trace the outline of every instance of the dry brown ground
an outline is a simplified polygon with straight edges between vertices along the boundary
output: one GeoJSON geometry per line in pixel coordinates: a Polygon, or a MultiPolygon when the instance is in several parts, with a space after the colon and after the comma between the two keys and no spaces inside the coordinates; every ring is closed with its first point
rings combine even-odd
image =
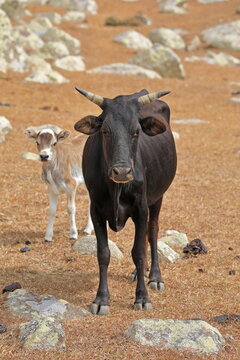
{"type": "MultiPolygon", "coordinates": [[[[54,243],[46,245],[42,242],[47,220],[47,200],[46,187],[40,180],[40,164],[21,160],[20,154],[25,151],[35,151],[35,146],[24,137],[23,130],[26,126],[47,123],[53,123],[73,131],[73,124],[85,114],[99,114],[99,109],[74,91],[74,85],[107,97],[132,93],[144,88],[153,91],[171,90],[172,94],[166,98],[172,110],[172,119],[187,118],[203,118],[207,123],[196,125],[173,125],[173,130],[178,131],[182,137],[177,141],[178,161],[178,171],[173,184],[165,197],[160,220],[161,230],[172,229],[187,233],[189,240],[199,236],[209,248],[209,254],[179,261],[173,265],[161,265],[167,289],[162,294],[149,290],[154,309],[151,313],[133,311],[135,285],[128,279],[133,267],[130,254],[134,229],[130,220],[122,232],[116,234],[111,231],[109,236],[123,251],[126,257],[120,262],[112,261],[109,270],[109,278],[111,293],[111,314],[106,317],[93,316],[83,320],[65,322],[63,326],[66,333],[67,350],[60,353],[29,352],[22,350],[18,340],[18,325],[25,320],[9,316],[4,307],[5,294],[0,297],[0,322],[8,324],[8,331],[1,335],[0,358],[7,360],[22,360],[28,356],[32,359],[144,359],[197,359],[201,357],[137,345],[125,338],[123,332],[137,319],[143,318],[182,319],[200,318],[207,321],[213,316],[228,313],[239,313],[239,259],[234,258],[239,254],[239,157],[235,154],[240,148],[239,140],[240,136],[239,123],[240,105],[229,101],[231,91],[240,89],[230,83],[240,80],[238,67],[223,67],[184,62],[187,76],[185,80],[172,79],[152,80],[136,77],[124,77],[116,75],[87,75],[83,73],[61,72],[72,81],[65,85],[45,85],[22,82],[23,75],[8,73],[0,78],[1,93],[0,101],[15,104],[15,108],[0,107],[1,115],[10,119],[14,130],[8,135],[6,143],[0,144],[1,158],[1,201],[0,260],[2,268],[0,276],[0,289],[14,281],[19,281],[23,287],[41,294],[48,293],[65,299],[86,309],[94,297],[98,281],[97,261],[95,257],[78,255],[72,249],[68,237],[68,221],[65,209],[65,198],[61,199],[56,222],[54,243]],[[27,239],[32,241],[31,252],[23,254],[18,251],[27,239]],[[236,275],[229,276],[229,270],[236,270],[236,275]],[[49,106],[49,111],[39,110],[44,106],[49,106]],[[51,111],[56,106],[59,111],[51,111]],[[200,274],[199,268],[206,270],[200,274]],[[72,256],[74,261],[67,261],[72,256]]],[[[153,20],[153,27],[142,26],[136,29],[145,34],[157,26],[178,27],[188,30],[185,40],[189,40],[205,28],[240,18],[234,13],[240,1],[236,0],[206,5],[202,5],[190,0],[188,15],[159,14],[155,0],[126,3],[119,0],[99,0],[100,7],[98,16],[88,16],[89,29],[76,29],[75,24],[66,23],[61,27],[82,41],[82,52],[88,68],[107,63],[125,61],[135,53],[112,41],[113,36],[129,27],[113,28],[103,26],[106,17],[112,15],[122,18],[134,15],[141,10],[153,20]]],[[[216,325],[223,335],[232,335],[236,342],[228,342],[226,348],[215,358],[234,360],[240,358],[239,324],[231,323],[224,326],[216,325]]],[[[80,189],[77,202],[77,221],[79,229],[83,229],[87,214],[87,197],[85,189],[80,189]]],[[[31,6],[33,12],[53,9],[31,6]]],[[[194,55],[201,55],[206,50],[203,45],[194,55]]],[[[188,54],[180,50],[179,54],[182,59],[188,54]]]]}

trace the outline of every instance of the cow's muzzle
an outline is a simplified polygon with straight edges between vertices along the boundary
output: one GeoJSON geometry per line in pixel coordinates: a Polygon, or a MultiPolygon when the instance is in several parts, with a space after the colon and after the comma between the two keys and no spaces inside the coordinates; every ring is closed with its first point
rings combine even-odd
{"type": "Polygon", "coordinates": [[[133,180],[133,172],[131,168],[130,167],[116,166],[114,167],[113,167],[111,172],[110,179],[117,183],[128,183],[128,182],[133,180]]]}

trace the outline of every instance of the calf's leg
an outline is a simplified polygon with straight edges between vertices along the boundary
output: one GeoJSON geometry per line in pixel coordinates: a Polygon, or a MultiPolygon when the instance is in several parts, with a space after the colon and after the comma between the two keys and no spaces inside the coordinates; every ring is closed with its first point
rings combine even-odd
{"type": "Polygon", "coordinates": [[[48,218],[48,222],[47,229],[45,235],[45,242],[50,242],[52,241],[53,233],[53,228],[56,212],[57,211],[58,195],[54,193],[50,187],[48,188],[49,204],[49,209],[48,214],[49,214],[48,218]]]}
{"type": "Polygon", "coordinates": [[[78,233],[76,225],[75,217],[76,213],[75,198],[76,193],[76,189],[70,188],[67,191],[67,211],[69,216],[70,226],[70,237],[69,235],[70,240],[76,240],[78,237],[78,233]]]}

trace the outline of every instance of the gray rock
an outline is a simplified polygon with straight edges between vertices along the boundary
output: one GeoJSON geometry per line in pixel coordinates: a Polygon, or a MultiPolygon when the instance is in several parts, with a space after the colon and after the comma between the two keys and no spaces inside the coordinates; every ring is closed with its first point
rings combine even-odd
{"type": "Polygon", "coordinates": [[[85,64],[81,56],[67,56],[60,59],[57,59],[54,64],[58,67],[65,70],[72,71],[84,71],[85,69],[85,64]]]}
{"type": "Polygon", "coordinates": [[[154,43],[159,43],[167,47],[169,47],[173,49],[184,49],[185,47],[185,43],[181,36],[176,32],[173,30],[166,28],[156,28],[151,31],[148,36],[150,40],[154,43]]]}
{"type": "Polygon", "coordinates": [[[218,54],[211,51],[208,51],[206,55],[207,56],[200,57],[194,56],[190,57],[186,57],[185,60],[188,61],[193,62],[198,61],[202,61],[208,64],[218,65],[223,66],[240,66],[240,59],[237,58],[229,54],[223,53],[218,53],[218,54]]]}
{"type": "Polygon", "coordinates": [[[86,14],[84,12],[76,11],[69,11],[65,13],[62,18],[63,21],[84,21],[86,17],[86,14]]]}
{"type": "Polygon", "coordinates": [[[5,136],[12,130],[12,126],[10,122],[6,117],[2,116],[0,116],[0,143],[4,142],[5,140],[5,136]]]}
{"type": "Polygon", "coordinates": [[[95,0],[49,0],[48,3],[48,5],[52,6],[70,10],[75,10],[80,11],[85,13],[96,14],[98,10],[98,8],[97,4],[95,0]]]}
{"type": "Polygon", "coordinates": [[[167,13],[182,14],[186,14],[187,11],[184,8],[185,5],[186,7],[185,0],[158,0],[160,11],[162,13],[167,13]]]}
{"type": "Polygon", "coordinates": [[[182,64],[180,59],[174,51],[169,48],[163,46],[159,44],[154,44],[152,48],[144,51],[138,54],[127,62],[155,71],[163,77],[176,78],[185,78],[185,72],[182,64]]]}
{"type": "Polygon", "coordinates": [[[172,120],[172,123],[181,124],[196,124],[203,123],[207,122],[205,120],[197,119],[179,119],[177,120],[172,120]]]}
{"type": "Polygon", "coordinates": [[[38,319],[34,319],[29,322],[24,323],[20,325],[20,333],[19,335],[20,341],[25,349],[29,349],[34,350],[32,349],[45,350],[61,350],[65,348],[64,338],[65,334],[63,330],[61,325],[53,318],[49,317],[50,318],[38,319]]]}
{"type": "Polygon", "coordinates": [[[53,26],[50,20],[46,17],[41,16],[37,16],[37,17],[30,21],[30,22],[28,25],[29,29],[30,29],[36,34],[41,37],[51,28],[53,27],[53,26]]]}
{"type": "Polygon", "coordinates": [[[100,66],[87,71],[87,73],[99,73],[106,74],[115,73],[123,75],[135,76],[139,76],[149,78],[161,78],[161,76],[155,71],[146,69],[140,66],[132,64],[118,63],[114,63],[116,64],[112,64],[100,66]]]}
{"type": "Polygon", "coordinates": [[[26,15],[26,7],[28,3],[28,0],[4,0],[4,1],[1,6],[1,7],[7,14],[10,18],[19,19],[26,15]]]}
{"type": "Polygon", "coordinates": [[[67,320],[80,319],[86,316],[90,315],[90,313],[80,307],[73,305],[62,299],[58,299],[51,295],[38,295],[24,289],[18,289],[8,295],[5,305],[11,313],[11,314],[15,316],[37,318],[46,318],[50,317],[56,320],[67,320]]]}
{"type": "Polygon", "coordinates": [[[173,263],[180,258],[180,255],[177,253],[166,244],[160,240],[158,240],[157,243],[157,250],[159,257],[160,261],[166,263],[173,263]]]}
{"type": "Polygon", "coordinates": [[[40,56],[47,60],[52,60],[64,57],[69,55],[69,51],[67,47],[63,42],[59,41],[53,41],[45,43],[39,51],[39,56],[40,56]]]}
{"type": "MultiPolygon", "coordinates": [[[[97,254],[97,241],[95,236],[91,235],[87,235],[87,236],[82,237],[75,242],[72,248],[81,254],[91,254],[96,256],[97,254]]],[[[110,249],[111,257],[120,260],[124,257],[122,253],[114,242],[110,240],[108,240],[109,248],[110,249]]]]}
{"type": "Polygon", "coordinates": [[[50,12],[46,13],[41,13],[37,15],[41,17],[47,18],[52,22],[50,23],[56,24],[57,24],[57,25],[61,23],[62,19],[62,17],[59,13],[55,12],[50,12]]]}
{"type": "Polygon", "coordinates": [[[21,154],[21,158],[24,160],[39,161],[40,161],[40,159],[39,155],[34,153],[29,152],[25,152],[21,154]]]}
{"type": "Polygon", "coordinates": [[[143,345],[148,345],[157,346],[163,349],[170,349],[188,351],[192,353],[206,355],[217,354],[222,348],[225,343],[224,339],[218,330],[202,320],[172,320],[150,319],[142,319],[134,322],[130,328],[125,331],[125,333],[130,339],[143,345]]]}
{"type": "Polygon", "coordinates": [[[49,29],[48,30],[42,37],[43,40],[47,42],[58,41],[62,42],[66,45],[68,49],[71,54],[79,54],[80,50],[80,41],[62,30],[55,27],[53,27],[49,29]]]}
{"type": "Polygon", "coordinates": [[[167,230],[166,232],[166,236],[161,237],[158,241],[159,241],[163,242],[169,246],[177,246],[182,248],[188,244],[188,238],[186,234],[185,233],[181,233],[175,230],[167,230]]]}
{"type": "Polygon", "coordinates": [[[240,50],[240,20],[235,21],[231,22],[221,25],[219,25],[215,27],[202,31],[203,40],[208,44],[214,47],[222,49],[231,50],[240,50]]]}
{"type": "Polygon", "coordinates": [[[128,30],[114,37],[113,41],[120,43],[124,45],[128,48],[136,50],[141,50],[150,49],[152,46],[152,42],[146,37],[138,32],[134,30],[128,30]]]}

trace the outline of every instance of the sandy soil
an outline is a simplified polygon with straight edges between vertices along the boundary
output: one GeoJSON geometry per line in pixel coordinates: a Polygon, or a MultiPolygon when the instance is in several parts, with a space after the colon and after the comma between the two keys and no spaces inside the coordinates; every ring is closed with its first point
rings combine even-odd
{"type": "MultiPolygon", "coordinates": [[[[93,300],[98,282],[97,262],[95,257],[75,253],[68,238],[68,220],[65,208],[65,196],[60,201],[56,220],[54,243],[46,245],[42,242],[47,221],[47,196],[46,187],[40,180],[41,164],[21,160],[21,153],[28,151],[36,152],[35,145],[23,135],[23,129],[30,125],[53,123],[72,131],[76,121],[88,114],[99,114],[99,108],[75,92],[73,87],[77,86],[103,96],[112,97],[122,94],[129,94],[145,88],[152,92],[156,91],[171,90],[172,94],[165,98],[171,108],[172,119],[193,118],[204,119],[205,123],[193,125],[172,125],[173,130],[179,132],[181,138],[176,142],[178,155],[178,168],[175,180],[165,197],[160,218],[161,231],[172,229],[187,233],[189,239],[201,238],[209,249],[208,254],[181,260],[172,265],[161,264],[166,290],[161,293],[149,291],[154,308],[153,312],[135,312],[132,308],[136,286],[128,279],[133,267],[130,254],[133,235],[133,226],[130,220],[120,233],[109,232],[109,238],[116,242],[126,257],[120,262],[112,260],[109,270],[109,282],[111,294],[111,313],[106,317],[93,316],[81,321],[64,322],[67,350],[60,353],[28,352],[22,349],[18,340],[19,323],[25,321],[9,315],[4,306],[5,294],[0,296],[0,323],[7,323],[8,331],[1,335],[0,358],[5,360],[40,359],[146,359],[157,360],[202,359],[196,356],[137,345],[124,337],[124,332],[134,320],[142,318],[183,319],[200,318],[208,322],[212,316],[228,313],[239,313],[239,255],[239,190],[240,159],[237,153],[240,149],[240,134],[239,125],[240,105],[229,101],[232,91],[240,90],[233,82],[240,81],[239,67],[222,67],[198,63],[183,62],[186,72],[186,80],[172,79],[151,80],[138,77],[123,77],[119,75],[91,75],[61,71],[70,81],[67,85],[45,85],[23,82],[24,75],[14,73],[0,74],[1,102],[14,104],[14,107],[0,107],[0,115],[8,117],[14,129],[7,137],[7,141],[0,145],[1,202],[0,227],[0,289],[14,281],[19,281],[24,288],[41,294],[48,293],[65,299],[84,308],[93,300]],[[18,252],[26,240],[32,240],[31,251],[24,254],[18,252]],[[236,275],[229,275],[230,270],[236,270],[236,275]]],[[[104,26],[105,18],[114,15],[124,19],[142,11],[154,21],[151,27],[144,25],[135,29],[144,34],[159,26],[184,29],[189,31],[184,40],[189,41],[203,29],[237,19],[236,8],[240,5],[238,0],[205,5],[189,0],[189,13],[185,15],[160,14],[155,0],[126,3],[119,0],[99,0],[99,15],[88,17],[89,29],[77,29],[75,23],[64,23],[61,27],[82,41],[82,51],[88,69],[103,64],[125,61],[134,55],[134,51],[112,41],[114,35],[130,28],[120,27],[113,28],[104,26]]],[[[227,341],[225,349],[215,358],[236,360],[240,358],[239,323],[230,323],[223,326],[209,322],[225,336],[233,335],[235,342],[227,341]]],[[[87,218],[87,191],[83,188],[78,191],[77,208],[77,222],[79,230],[83,229],[87,218]]],[[[31,6],[32,13],[55,10],[49,7],[31,6]]],[[[192,55],[203,55],[206,49],[204,45],[192,55]]],[[[182,59],[189,54],[184,51],[177,51],[182,59]]],[[[238,57],[239,53],[229,52],[238,57]]]]}

